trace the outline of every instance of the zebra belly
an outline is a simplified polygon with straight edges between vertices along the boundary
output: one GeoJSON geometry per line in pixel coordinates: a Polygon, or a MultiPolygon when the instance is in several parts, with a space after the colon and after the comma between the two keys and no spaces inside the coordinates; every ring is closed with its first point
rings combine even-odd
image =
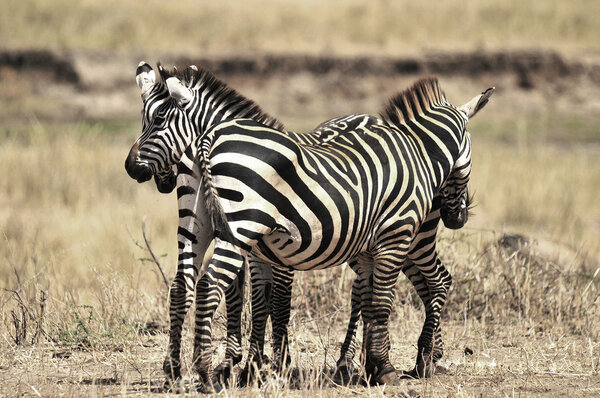
{"type": "MultiPolygon", "coordinates": [[[[263,237],[263,238],[252,251],[253,254],[268,262],[291,268],[296,270],[303,271],[322,269],[340,265],[346,262],[360,252],[366,251],[366,242],[362,245],[357,246],[354,250],[345,252],[339,252],[333,253],[333,250],[325,250],[320,254],[313,250],[298,251],[293,249],[303,246],[298,240],[300,238],[291,234],[281,229],[278,229],[272,233],[263,237]]],[[[324,242],[321,235],[316,235],[311,237],[311,247],[325,245],[332,248],[336,245],[332,242],[324,242]]]]}

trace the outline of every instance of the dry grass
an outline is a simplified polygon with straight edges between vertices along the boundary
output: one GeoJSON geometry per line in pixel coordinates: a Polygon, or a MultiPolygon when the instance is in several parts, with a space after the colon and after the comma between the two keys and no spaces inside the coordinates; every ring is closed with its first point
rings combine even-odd
{"type": "MultiPolygon", "coordinates": [[[[499,88],[497,97],[472,124],[476,213],[466,228],[457,232],[442,230],[438,247],[455,280],[444,317],[446,352],[443,368],[432,380],[411,381],[400,387],[330,387],[322,371],[333,367],[347,322],[352,272],[343,268],[296,275],[290,327],[292,366],[300,370],[300,385],[273,381],[261,387],[227,390],[226,396],[418,396],[427,397],[600,395],[600,252],[600,184],[597,96],[589,81],[540,82],[529,93],[515,88],[512,76],[484,76],[473,82],[466,75],[443,82],[450,99],[464,100],[493,81],[499,88]],[[507,248],[493,244],[506,233],[526,236],[507,248]]],[[[176,198],[159,194],[151,184],[138,185],[125,174],[123,161],[139,128],[138,122],[60,124],[61,116],[76,121],[79,109],[56,99],[73,96],[78,104],[87,93],[70,91],[32,75],[1,69],[4,126],[0,130],[0,366],[0,395],[73,396],[150,395],[163,380],[161,365],[167,343],[167,299],[162,280],[142,243],[141,220],[146,215],[148,237],[171,279],[176,269],[176,198]]],[[[1,45],[11,48],[47,48],[77,52],[100,50],[99,56],[139,53],[139,58],[158,59],[163,53],[199,55],[280,52],[402,55],[432,50],[548,48],[594,56],[598,53],[600,3],[585,0],[563,1],[376,1],[205,1],[23,1],[8,0],[0,17],[1,45]]],[[[303,74],[273,81],[236,78],[244,92],[284,119],[292,129],[302,130],[339,113],[376,112],[389,91],[408,85],[410,77],[362,80],[351,82],[368,100],[333,89],[348,86],[343,76],[323,76],[313,80],[303,74]],[[289,101],[289,94],[326,95],[311,102],[289,101]]],[[[391,323],[393,363],[403,370],[412,367],[423,316],[421,305],[408,283],[401,279],[391,323]]],[[[223,356],[224,318],[220,313],[214,322],[216,358],[223,356]]],[[[191,329],[184,331],[184,372],[191,377],[191,329]]],[[[246,333],[250,323],[246,312],[244,326],[246,333]]]]}
{"type": "MultiPolygon", "coordinates": [[[[111,125],[87,124],[60,126],[34,123],[4,130],[0,150],[0,167],[9,178],[0,180],[0,219],[2,268],[0,274],[2,280],[0,331],[2,393],[92,395],[148,394],[163,380],[160,365],[166,344],[167,304],[163,284],[142,243],[140,220],[147,214],[152,244],[172,278],[176,259],[174,197],[157,194],[152,185],[139,185],[129,179],[121,166],[138,124],[111,125]],[[158,325],[158,335],[148,335],[148,325],[151,320],[158,325]]],[[[551,140],[518,140],[510,128],[502,135],[482,121],[471,128],[483,135],[474,148],[474,186],[477,191],[476,215],[466,229],[453,233],[443,230],[439,248],[455,279],[444,323],[448,350],[443,365],[449,371],[429,381],[407,382],[406,386],[386,389],[387,393],[456,396],[521,394],[549,396],[559,392],[566,381],[576,396],[595,395],[600,388],[599,367],[600,277],[597,251],[600,171],[594,163],[598,153],[587,132],[572,133],[585,139],[586,146],[572,140],[566,151],[551,140]],[[490,246],[506,232],[517,232],[537,238],[539,243],[518,245],[506,250],[490,246]],[[475,354],[464,356],[466,346],[475,354]]],[[[322,376],[322,370],[333,367],[347,320],[352,272],[337,269],[297,275],[291,325],[293,363],[308,382],[300,386],[271,384],[258,388],[228,391],[230,395],[382,395],[384,388],[332,388],[322,376]]],[[[393,345],[392,360],[401,368],[410,368],[416,353],[415,343],[422,320],[420,304],[406,281],[400,282],[392,326],[393,345]]],[[[224,318],[216,318],[217,356],[223,356],[224,318]]],[[[184,355],[190,376],[191,332],[187,330],[184,355]]],[[[518,122],[525,130],[538,128],[538,122],[525,119],[518,122]]]]}
{"type": "Polygon", "coordinates": [[[0,35],[4,46],[16,48],[29,47],[74,50],[102,50],[136,52],[169,52],[199,54],[268,51],[350,54],[369,52],[392,54],[403,54],[425,50],[448,50],[486,48],[550,47],[570,52],[587,52],[598,49],[600,4],[590,0],[559,1],[517,1],[463,0],[417,2],[411,1],[316,1],[262,0],[258,2],[224,1],[219,2],[186,0],[175,2],[159,0],[121,2],[113,0],[103,1],[34,0],[26,2],[9,0],[4,6],[12,12],[0,15],[0,35]]]}

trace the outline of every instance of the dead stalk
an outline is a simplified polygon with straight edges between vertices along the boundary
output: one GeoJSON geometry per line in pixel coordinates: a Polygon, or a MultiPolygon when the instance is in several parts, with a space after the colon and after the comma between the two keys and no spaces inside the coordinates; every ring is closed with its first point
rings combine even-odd
{"type": "Polygon", "coordinates": [[[168,291],[169,287],[169,284],[165,274],[162,267],[154,253],[152,249],[148,239],[147,238],[145,230],[145,225],[146,217],[144,217],[142,221],[142,230],[143,236],[147,249],[149,252],[154,262],[157,266],[162,276],[163,280],[164,283],[168,291]]]}

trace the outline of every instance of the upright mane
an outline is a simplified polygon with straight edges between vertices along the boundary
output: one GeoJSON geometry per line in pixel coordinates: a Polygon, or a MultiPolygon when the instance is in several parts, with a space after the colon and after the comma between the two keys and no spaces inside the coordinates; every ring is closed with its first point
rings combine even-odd
{"type": "Polygon", "coordinates": [[[239,93],[217,77],[207,69],[202,67],[186,67],[182,72],[176,69],[168,70],[161,66],[159,61],[158,66],[163,83],[170,77],[177,77],[184,85],[192,90],[205,90],[211,93],[213,98],[219,98],[219,104],[227,104],[229,109],[235,109],[235,118],[250,118],[264,124],[269,127],[279,130],[285,130],[284,125],[279,120],[263,111],[258,104],[239,93]]]}
{"type": "Polygon", "coordinates": [[[410,120],[428,111],[435,106],[439,105],[446,104],[445,96],[439,85],[437,78],[432,77],[423,78],[414,83],[411,87],[403,91],[391,98],[381,114],[382,119],[387,123],[391,125],[398,125],[410,120]]]}

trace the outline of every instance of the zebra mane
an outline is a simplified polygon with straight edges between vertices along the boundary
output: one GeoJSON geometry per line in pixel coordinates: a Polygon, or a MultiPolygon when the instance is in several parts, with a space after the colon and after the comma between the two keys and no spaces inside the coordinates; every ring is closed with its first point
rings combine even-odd
{"type": "Polygon", "coordinates": [[[437,105],[446,104],[445,96],[439,85],[438,79],[432,76],[427,78],[423,78],[414,83],[411,87],[401,92],[390,99],[381,116],[384,121],[391,125],[398,125],[410,120],[428,111],[437,105]]]}
{"type": "Polygon", "coordinates": [[[163,84],[169,77],[176,77],[187,87],[192,90],[201,90],[210,92],[213,98],[219,98],[219,103],[228,105],[229,109],[236,109],[235,118],[250,118],[272,128],[283,131],[285,128],[282,122],[263,111],[258,104],[239,93],[217,77],[207,69],[202,67],[187,67],[181,71],[176,69],[168,70],[160,65],[159,61],[158,66],[163,84]]]}

